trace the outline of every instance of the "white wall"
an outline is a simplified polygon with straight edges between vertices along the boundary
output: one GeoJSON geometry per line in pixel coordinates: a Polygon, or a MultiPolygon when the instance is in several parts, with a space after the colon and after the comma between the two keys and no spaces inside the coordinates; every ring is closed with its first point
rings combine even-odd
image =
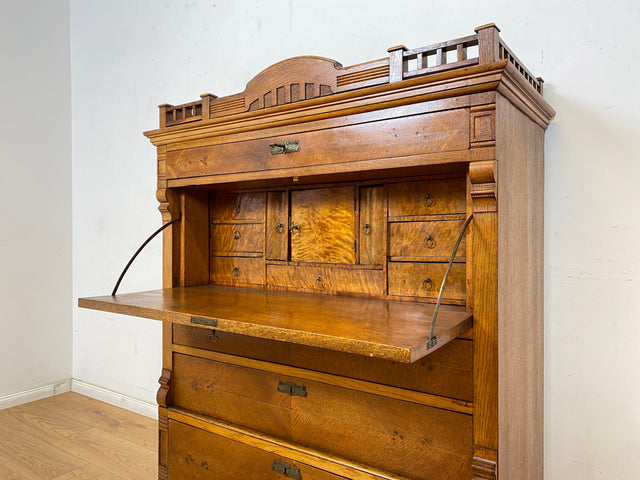
{"type": "MultiPolygon", "coordinates": [[[[352,1],[120,0],[116,1],[72,0],[71,5],[73,106],[74,242],[74,296],[108,294],[123,264],[141,241],[161,223],[155,198],[155,151],[140,132],[157,127],[157,104],[190,102],[206,91],[223,96],[241,91],[247,81],[271,63],[294,55],[311,54],[333,58],[348,65],[385,56],[387,47],[402,43],[411,48],[470,34],[476,26],[495,21],[506,42],[534,73],[546,78],[545,96],[559,113],[548,131],[546,148],[545,237],[545,343],[545,470],[547,479],[636,479],[640,466],[640,332],[640,259],[639,190],[635,185],[640,173],[637,150],[640,133],[640,67],[635,59],[640,46],[636,29],[640,8],[635,0],[563,2],[544,0],[522,4],[511,1],[352,1]]],[[[160,326],[155,322],[75,309],[74,316],[74,377],[152,402],[160,369],[160,326]]],[[[160,242],[156,242],[143,254],[121,287],[122,292],[160,287],[160,242]]]]}
{"type": "Polygon", "coordinates": [[[0,408],[54,392],[54,385],[71,377],[72,308],[71,289],[71,121],[70,98],[69,7],[67,0],[34,0],[23,2],[2,2],[0,17],[0,396],[0,408]]]}

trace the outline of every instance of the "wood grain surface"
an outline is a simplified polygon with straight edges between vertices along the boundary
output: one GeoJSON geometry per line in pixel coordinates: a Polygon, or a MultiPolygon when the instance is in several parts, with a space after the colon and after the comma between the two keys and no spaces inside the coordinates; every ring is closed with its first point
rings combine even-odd
{"type": "Polygon", "coordinates": [[[435,333],[438,338],[437,346],[427,348],[433,305],[381,299],[307,294],[303,293],[216,286],[204,286],[158,290],[120,295],[79,299],[78,306],[190,325],[192,316],[199,316],[217,320],[217,329],[230,332],[355,353],[404,362],[414,361],[451,341],[470,323],[471,315],[462,308],[440,311],[435,333]]]}

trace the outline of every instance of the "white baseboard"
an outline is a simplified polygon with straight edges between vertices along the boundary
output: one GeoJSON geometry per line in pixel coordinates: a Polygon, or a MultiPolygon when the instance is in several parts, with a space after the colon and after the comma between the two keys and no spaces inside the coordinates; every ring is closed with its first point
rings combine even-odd
{"type": "Polygon", "coordinates": [[[71,389],[72,379],[66,379],[40,387],[0,397],[0,410],[20,405],[70,391],[71,389]]]}
{"type": "Polygon", "coordinates": [[[155,419],[158,419],[158,408],[156,404],[149,403],[129,396],[93,385],[76,379],[71,379],[71,391],[90,397],[121,408],[155,419]]]}

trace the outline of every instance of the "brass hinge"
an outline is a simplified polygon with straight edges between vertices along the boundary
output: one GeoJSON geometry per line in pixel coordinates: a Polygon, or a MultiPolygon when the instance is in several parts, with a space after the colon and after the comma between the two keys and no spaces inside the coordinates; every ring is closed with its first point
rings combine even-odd
{"type": "Polygon", "coordinates": [[[300,469],[298,468],[277,460],[274,460],[272,466],[272,470],[276,472],[284,475],[295,480],[302,480],[300,469]]]}
{"type": "Polygon", "coordinates": [[[294,396],[307,397],[307,393],[305,385],[298,385],[292,382],[284,382],[280,381],[277,388],[277,392],[285,393],[294,396]]]}
{"type": "Polygon", "coordinates": [[[292,153],[300,151],[299,141],[296,140],[292,142],[288,141],[272,144],[270,146],[270,151],[271,155],[275,155],[282,154],[292,153]]]}

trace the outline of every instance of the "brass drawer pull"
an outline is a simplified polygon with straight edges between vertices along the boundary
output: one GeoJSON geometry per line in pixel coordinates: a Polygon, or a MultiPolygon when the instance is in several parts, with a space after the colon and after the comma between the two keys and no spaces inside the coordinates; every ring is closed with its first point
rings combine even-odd
{"type": "Polygon", "coordinates": [[[275,231],[279,234],[283,234],[284,232],[284,226],[282,223],[278,223],[275,227],[275,231]]]}
{"type": "Polygon", "coordinates": [[[295,230],[300,231],[301,226],[300,225],[296,225],[292,220],[292,223],[290,229],[289,229],[291,234],[295,230]]]}
{"type": "Polygon", "coordinates": [[[432,207],[435,203],[435,201],[432,195],[431,194],[427,194],[424,196],[423,203],[426,207],[432,207]]]}
{"type": "Polygon", "coordinates": [[[426,278],[423,282],[422,284],[422,288],[428,291],[430,291],[433,289],[434,285],[431,279],[430,278],[426,278]]]}
{"type": "Polygon", "coordinates": [[[296,152],[300,151],[299,141],[297,140],[291,142],[287,141],[273,144],[270,144],[270,151],[271,155],[284,154],[296,152]]]}
{"type": "Polygon", "coordinates": [[[371,231],[371,227],[370,224],[367,223],[363,226],[362,231],[364,235],[370,235],[371,231]]]}
{"type": "Polygon", "coordinates": [[[239,269],[238,267],[234,267],[231,273],[233,277],[239,277],[240,273],[239,269]]]}
{"type": "Polygon", "coordinates": [[[239,231],[235,230],[233,233],[233,238],[234,240],[238,240],[240,237],[241,236],[239,231]]]}
{"type": "Polygon", "coordinates": [[[289,395],[302,397],[307,398],[307,393],[305,385],[298,385],[292,382],[287,382],[279,381],[277,389],[278,392],[284,393],[289,395]]]}
{"type": "Polygon", "coordinates": [[[238,199],[237,198],[233,205],[232,210],[234,215],[238,215],[239,214],[241,210],[240,205],[240,200],[238,199]]]}
{"type": "Polygon", "coordinates": [[[315,284],[317,288],[322,288],[324,287],[324,283],[322,277],[318,276],[315,281],[315,284]]]}
{"type": "Polygon", "coordinates": [[[272,470],[294,480],[302,480],[300,469],[298,468],[277,460],[274,460],[272,464],[272,470]]]}
{"type": "Polygon", "coordinates": [[[424,244],[427,248],[431,249],[435,248],[435,240],[432,235],[428,235],[424,240],[424,244]]]}

